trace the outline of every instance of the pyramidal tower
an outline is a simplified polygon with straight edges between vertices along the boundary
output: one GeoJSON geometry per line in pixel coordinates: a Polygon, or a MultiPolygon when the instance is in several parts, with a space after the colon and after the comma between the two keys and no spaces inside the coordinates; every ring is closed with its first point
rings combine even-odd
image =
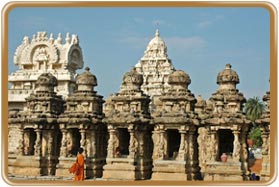
{"type": "Polygon", "coordinates": [[[143,75],[143,83],[141,87],[142,91],[146,94],[150,96],[152,100],[152,105],[156,105],[158,98],[162,93],[167,92],[170,87],[168,83],[168,78],[171,73],[175,71],[171,61],[168,57],[167,51],[167,47],[165,42],[160,36],[159,30],[157,28],[154,38],[151,39],[147,46],[143,56],[135,66],[137,72],[143,75]]]}

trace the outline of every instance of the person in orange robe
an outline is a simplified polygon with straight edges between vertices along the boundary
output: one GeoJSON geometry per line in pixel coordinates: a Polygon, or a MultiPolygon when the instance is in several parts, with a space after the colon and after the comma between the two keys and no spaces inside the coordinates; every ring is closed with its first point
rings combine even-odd
{"type": "Polygon", "coordinates": [[[74,180],[76,181],[80,181],[84,180],[84,165],[85,161],[84,160],[84,156],[82,155],[83,151],[83,148],[79,148],[78,151],[77,158],[77,162],[79,166],[76,172],[75,171],[75,175],[74,180]]]}

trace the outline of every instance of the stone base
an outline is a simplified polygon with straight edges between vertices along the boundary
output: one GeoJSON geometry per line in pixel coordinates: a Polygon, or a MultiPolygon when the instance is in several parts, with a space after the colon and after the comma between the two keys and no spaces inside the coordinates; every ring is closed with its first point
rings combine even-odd
{"type": "Polygon", "coordinates": [[[165,180],[169,181],[173,180],[177,181],[194,180],[198,180],[198,168],[194,169],[191,169],[191,167],[186,167],[186,163],[185,161],[165,160],[156,160],[158,161],[154,161],[153,166],[154,164],[152,176],[152,180],[165,180]]]}
{"type": "Polygon", "coordinates": [[[112,159],[107,159],[107,165],[104,166],[103,177],[101,178],[106,179],[129,180],[133,180],[150,179],[151,175],[151,169],[152,167],[151,162],[143,161],[135,161],[134,159],[124,158],[116,158],[112,159]]]}
{"type": "MultiPolygon", "coordinates": [[[[105,162],[105,159],[99,159],[87,158],[85,162],[85,178],[102,178],[103,166],[105,162]]],[[[76,157],[60,157],[59,160],[59,164],[58,162],[56,172],[56,176],[61,176],[63,177],[71,175],[69,172],[69,168],[73,165],[74,162],[76,162],[76,157]]]]}
{"type": "Polygon", "coordinates": [[[262,168],[260,174],[260,180],[262,181],[266,181],[270,180],[270,163],[265,163],[263,162],[262,164],[262,168]]]}
{"type": "Polygon", "coordinates": [[[241,169],[241,163],[239,162],[212,162],[206,164],[204,175],[204,181],[243,181],[245,177],[243,176],[243,172],[241,169]]]}
{"type": "Polygon", "coordinates": [[[101,178],[103,174],[103,167],[105,163],[105,158],[101,159],[91,158],[87,158],[86,161],[85,166],[86,164],[85,169],[85,174],[86,178],[101,178]]]}
{"type": "Polygon", "coordinates": [[[54,175],[63,177],[73,175],[69,173],[69,169],[73,164],[74,163],[76,162],[76,158],[74,157],[69,157],[71,158],[65,157],[61,157],[60,156],[59,161],[56,167],[56,174],[54,175]]]}
{"type": "Polygon", "coordinates": [[[48,159],[40,158],[42,157],[28,156],[18,156],[15,158],[9,158],[9,167],[8,172],[14,175],[36,176],[46,175],[50,175],[54,174],[52,169],[48,167],[50,165],[48,159]]]}

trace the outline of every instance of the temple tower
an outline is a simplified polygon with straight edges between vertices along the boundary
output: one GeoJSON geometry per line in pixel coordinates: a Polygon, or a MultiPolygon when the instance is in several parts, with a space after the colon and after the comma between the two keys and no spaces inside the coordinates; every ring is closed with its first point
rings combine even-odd
{"type": "Polygon", "coordinates": [[[265,111],[260,119],[256,120],[256,122],[259,126],[261,130],[261,137],[263,141],[262,148],[262,168],[260,174],[261,178],[259,179],[266,181],[270,180],[270,92],[268,91],[263,97],[263,101],[265,102],[267,107],[265,111]]]}
{"type": "Polygon", "coordinates": [[[55,169],[58,159],[61,137],[59,133],[59,127],[57,121],[58,117],[64,110],[64,102],[61,96],[57,96],[54,91],[54,87],[57,86],[57,79],[50,73],[43,73],[38,78],[35,85],[37,85],[35,94],[31,94],[26,99],[27,106],[24,110],[17,113],[11,112],[9,118],[9,173],[23,175],[31,175],[35,176],[44,175],[55,175],[55,169]]]}
{"type": "Polygon", "coordinates": [[[153,138],[154,145],[153,154],[153,167],[152,180],[196,180],[200,179],[200,175],[198,163],[197,131],[199,123],[198,116],[194,111],[194,108],[196,101],[195,97],[188,88],[188,85],[192,82],[188,74],[181,70],[177,70],[170,74],[168,78],[168,84],[170,85],[170,89],[159,97],[162,107],[158,108],[154,111],[153,120],[154,125],[153,138]]]}
{"type": "Polygon", "coordinates": [[[246,119],[246,117],[242,111],[244,102],[246,101],[242,93],[240,93],[236,86],[239,82],[239,78],[236,72],[231,69],[231,65],[227,64],[224,70],[219,73],[217,77],[217,83],[219,86],[217,92],[213,93],[210,99],[211,103],[210,108],[212,109],[207,111],[208,116],[204,115],[202,122],[203,126],[199,130],[199,151],[201,166],[203,169],[204,180],[209,181],[221,181],[219,180],[228,181],[238,181],[247,180],[249,174],[247,161],[248,157],[246,141],[247,134],[249,127],[250,121],[246,119]]]}
{"type": "Polygon", "coordinates": [[[175,69],[172,64],[171,60],[168,58],[167,51],[167,47],[163,39],[160,36],[159,31],[157,28],[154,38],[150,40],[147,46],[143,56],[135,66],[137,72],[143,75],[143,83],[141,87],[145,94],[149,95],[151,98],[151,109],[157,105],[158,98],[163,92],[167,92],[170,87],[168,83],[168,78],[169,74],[173,72],[175,69]]]}
{"type": "Polygon", "coordinates": [[[87,178],[100,177],[102,176],[102,168],[105,162],[106,154],[106,147],[107,141],[106,136],[107,132],[106,127],[102,122],[103,116],[103,96],[98,95],[94,88],[97,84],[97,77],[91,73],[89,68],[86,68],[84,73],[78,75],[76,80],[77,90],[66,99],[66,109],[64,113],[60,115],[58,122],[59,122],[61,133],[61,144],[59,162],[57,166],[57,176],[69,176],[69,172],[68,170],[74,162],[75,162],[78,148],[83,147],[84,151],[86,170],[85,174],[87,178]]]}
{"type": "Polygon", "coordinates": [[[11,85],[8,91],[8,101],[9,109],[17,109],[22,110],[26,105],[25,98],[35,91],[36,86],[35,82],[42,73],[52,73],[58,81],[58,84],[55,91],[64,98],[74,91],[75,87],[75,82],[76,70],[83,68],[83,60],[82,53],[77,35],[73,35],[70,37],[69,33],[66,34],[65,43],[62,43],[62,37],[60,33],[56,39],[54,39],[52,34],[48,37],[46,32],[38,32],[31,40],[27,35],[23,39],[22,44],[18,46],[14,55],[14,64],[19,67],[19,70],[9,75],[8,80],[11,85]]]}
{"type": "Polygon", "coordinates": [[[107,152],[106,164],[104,167],[103,179],[126,179],[131,180],[150,179],[152,168],[152,159],[151,157],[153,146],[151,135],[152,128],[149,123],[150,119],[150,115],[148,110],[150,98],[139,89],[143,82],[143,76],[134,69],[124,75],[121,88],[119,92],[110,96],[106,101],[104,110],[105,114],[104,122],[106,123],[108,130],[109,136],[107,152]]]}

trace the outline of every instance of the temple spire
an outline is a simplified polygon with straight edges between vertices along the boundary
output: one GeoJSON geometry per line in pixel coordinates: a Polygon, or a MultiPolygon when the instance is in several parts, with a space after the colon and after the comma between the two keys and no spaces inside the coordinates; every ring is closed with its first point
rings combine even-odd
{"type": "Polygon", "coordinates": [[[159,37],[160,36],[159,29],[156,29],[155,36],[155,37],[159,37]]]}

